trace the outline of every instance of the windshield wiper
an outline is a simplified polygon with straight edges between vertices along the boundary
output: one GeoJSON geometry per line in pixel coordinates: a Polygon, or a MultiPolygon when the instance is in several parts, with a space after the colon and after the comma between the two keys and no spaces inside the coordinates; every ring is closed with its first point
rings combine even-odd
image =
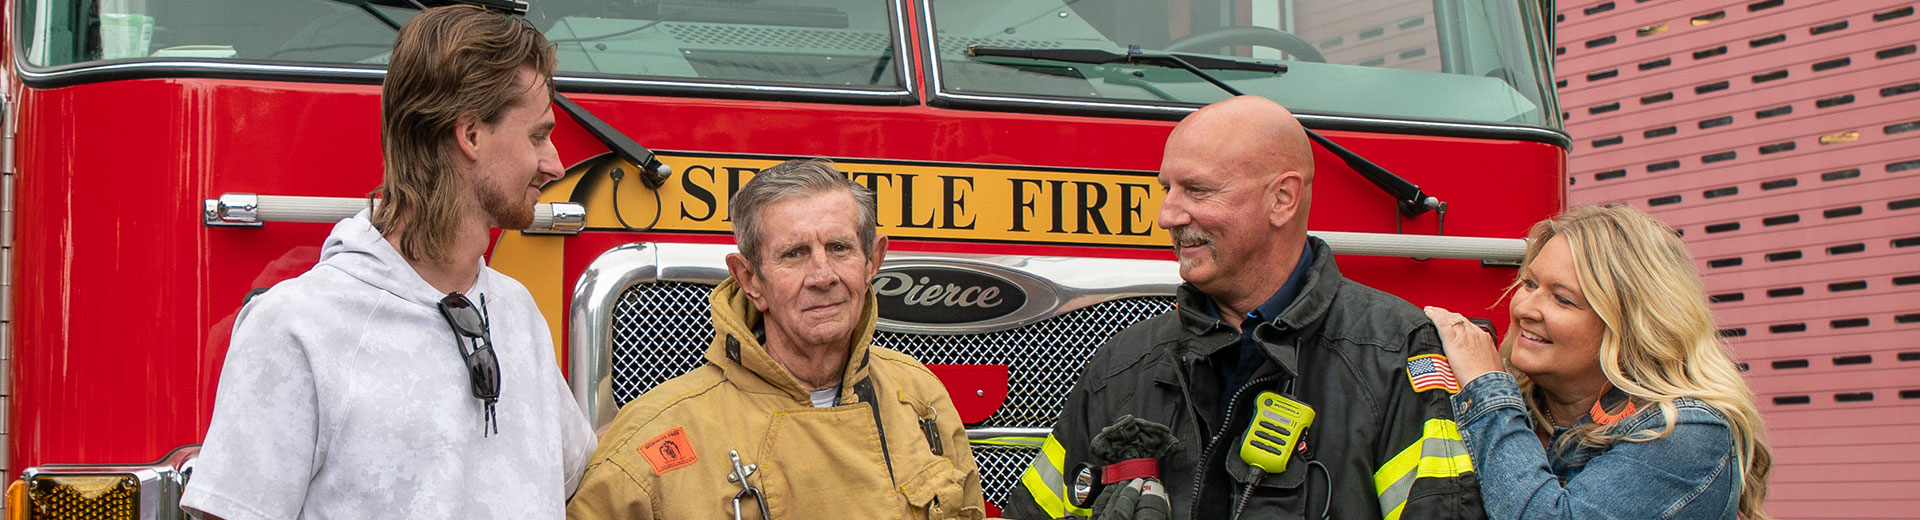
{"type": "MultiPolygon", "coordinates": [[[[556,91],[554,95],[555,104],[616,155],[638,166],[643,184],[656,190],[671,176],[671,168],[660,162],[652,151],[639,144],[590,112],[556,91]]],[[[402,26],[374,9],[375,5],[407,9],[423,9],[447,5],[474,5],[489,9],[500,9],[511,15],[524,16],[529,6],[523,0],[333,0],[339,2],[357,6],[397,31],[402,26]]]]}
{"type": "MultiPolygon", "coordinates": [[[[1147,61],[1158,55],[1140,53],[1138,46],[1132,46],[1126,54],[1097,49],[1026,49],[975,45],[967,47],[966,54],[971,57],[998,57],[1032,59],[1088,64],[1104,64],[1119,63],[1163,65],[1147,61]]],[[[1289,69],[1284,65],[1246,60],[1234,60],[1192,55],[1178,55],[1178,58],[1195,67],[1222,70],[1239,70],[1283,74],[1289,69]]]]}
{"type": "MultiPolygon", "coordinates": [[[[1131,45],[1125,54],[1096,49],[1023,49],[975,45],[967,48],[968,57],[996,57],[1032,59],[1097,65],[1120,63],[1182,69],[1234,96],[1246,94],[1201,69],[1260,71],[1283,75],[1287,70],[1286,66],[1247,60],[1235,60],[1171,53],[1143,53],[1138,45],[1131,45]]],[[[1346,148],[1303,126],[1307,137],[1332,153],[1378,188],[1396,199],[1398,212],[1406,218],[1412,218],[1431,210],[1437,211],[1443,227],[1447,204],[1436,197],[1424,194],[1421,188],[1346,148]]]]}

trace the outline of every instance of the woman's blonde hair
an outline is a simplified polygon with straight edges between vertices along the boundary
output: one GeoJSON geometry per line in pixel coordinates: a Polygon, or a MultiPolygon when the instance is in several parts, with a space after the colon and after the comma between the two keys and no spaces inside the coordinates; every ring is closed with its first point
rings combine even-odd
{"type": "MultiPolygon", "coordinates": [[[[1739,511],[1744,518],[1766,518],[1761,509],[1772,457],[1752,394],[1722,342],[1691,254],[1675,232],[1646,212],[1624,205],[1574,207],[1551,219],[1536,224],[1529,234],[1525,262],[1531,263],[1552,237],[1563,237],[1567,241],[1583,295],[1606,326],[1600,342],[1598,363],[1609,382],[1641,403],[1656,405],[1669,425],[1664,430],[1616,431],[1590,423],[1571,431],[1564,439],[1602,448],[1616,442],[1645,442],[1669,435],[1678,418],[1674,400],[1686,396],[1708,404],[1727,418],[1742,465],[1742,488],[1739,511]]],[[[1518,373],[1524,396],[1537,397],[1533,383],[1518,373]]],[[[1509,333],[1501,349],[1510,355],[1517,334],[1509,333]]],[[[1549,424],[1535,407],[1535,424],[1549,424]]],[[[1622,403],[1609,413],[1619,413],[1622,403]]]]}

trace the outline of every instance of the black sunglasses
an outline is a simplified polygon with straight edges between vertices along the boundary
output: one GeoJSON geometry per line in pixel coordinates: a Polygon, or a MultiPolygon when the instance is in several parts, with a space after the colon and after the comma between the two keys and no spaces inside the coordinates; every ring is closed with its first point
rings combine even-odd
{"type": "Polygon", "coordinates": [[[494,412],[500,389],[500,375],[497,358],[491,344],[488,319],[484,307],[485,299],[482,295],[482,307],[476,308],[471,301],[459,292],[452,292],[438,303],[438,309],[456,334],[456,346],[463,358],[469,373],[472,396],[485,402],[485,423],[483,427],[483,434],[487,433],[487,427],[492,425],[492,433],[497,433],[497,423],[494,412]]]}

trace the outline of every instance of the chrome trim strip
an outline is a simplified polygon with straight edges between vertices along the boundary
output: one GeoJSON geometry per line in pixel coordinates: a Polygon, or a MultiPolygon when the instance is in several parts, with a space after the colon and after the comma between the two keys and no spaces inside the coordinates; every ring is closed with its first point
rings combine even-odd
{"type": "MultiPolygon", "coordinates": [[[[373,68],[315,65],[291,65],[242,62],[167,60],[149,61],[143,60],[64,67],[54,70],[36,69],[30,66],[17,67],[19,76],[30,81],[51,81],[79,75],[145,69],[186,69],[206,71],[282,74],[338,75],[375,80],[385,78],[385,67],[373,68]]],[[[904,30],[895,31],[893,41],[898,69],[905,81],[902,89],[873,90],[837,88],[822,86],[795,86],[764,84],[740,84],[648,79],[604,78],[555,74],[555,82],[563,87],[582,86],[627,86],[689,88],[769,93],[802,93],[885,98],[914,93],[912,75],[904,72],[911,69],[904,30]]],[[[896,14],[896,20],[904,23],[904,14],[896,14]]]]}
{"type": "MultiPolygon", "coordinates": [[[[0,75],[0,118],[5,118],[0,124],[4,144],[0,144],[0,374],[7,375],[0,378],[0,413],[11,417],[13,369],[14,359],[12,350],[14,258],[16,193],[17,177],[15,146],[16,142],[16,106],[14,102],[11,78],[0,75]]],[[[0,483],[11,483],[12,460],[10,450],[0,451],[0,483]]],[[[0,421],[0,445],[11,446],[12,432],[11,421],[0,421]]],[[[5,505],[0,503],[0,515],[5,513],[5,505]]]]}
{"type": "Polygon", "coordinates": [[[967,428],[967,435],[970,440],[976,440],[1007,437],[1026,437],[1045,438],[1051,434],[1051,428],[967,428]]]}
{"type": "Polygon", "coordinates": [[[892,0],[889,4],[894,13],[894,24],[890,31],[894,36],[892,40],[895,46],[896,72],[902,80],[902,85],[909,94],[915,92],[915,83],[916,75],[912,64],[918,57],[910,53],[910,46],[908,45],[910,21],[906,17],[906,5],[903,0],[892,0]]]}
{"type": "MultiPolygon", "coordinates": [[[[1343,124],[1394,126],[1432,133],[1461,132],[1504,132],[1535,135],[1554,142],[1571,142],[1568,134],[1531,126],[1511,126],[1471,123],[1391,119],[1353,116],[1300,113],[1295,117],[1310,127],[1318,128],[1343,124]]],[[[1199,107],[1177,107],[1143,104],[1109,103],[953,93],[942,90],[932,90],[929,100],[942,99],[1000,103],[1038,107],[1062,107],[1092,110],[1110,110],[1119,109],[1155,112],[1181,117],[1196,111],[1199,107]]]]}
{"type": "MultiPolygon", "coordinates": [[[[166,61],[141,61],[81,66],[50,71],[19,67],[19,76],[29,80],[56,80],[71,76],[129,70],[178,68],[227,72],[245,72],[265,74],[300,74],[339,75],[377,80],[384,78],[386,71],[381,69],[317,66],[281,65],[237,62],[166,61]]],[[[556,74],[555,82],[563,86],[646,86],[683,88],[688,87],[743,91],[787,93],[821,93],[850,96],[891,97],[911,93],[911,90],[863,90],[822,87],[803,87],[772,85],[754,85],[636,79],[597,78],[556,74]]]]}
{"type": "Polygon", "coordinates": [[[16,67],[17,73],[23,78],[29,80],[55,80],[70,76],[92,73],[155,68],[178,68],[234,72],[317,74],[333,74],[377,79],[385,77],[385,69],[314,66],[192,61],[140,61],[81,66],[56,70],[36,70],[28,66],[16,67]]]}
{"type": "Polygon", "coordinates": [[[1403,235],[1378,233],[1334,232],[1312,231],[1311,235],[1322,239],[1336,255],[1474,259],[1486,262],[1519,264],[1524,258],[1527,243],[1524,239],[1419,235],[1403,235]]]}
{"type": "Polygon", "coordinates": [[[1044,107],[1068,107],[1095,110],[1127,109],[1162,113],[1181,116],[1195,112],[1199,107],[1185,107],[1107,102],[1077,101],[1053,99],[956,93],[940,90],[932,93],[935,98],[943,99],[964,100],[1044,107]]]}
{"type": "Polygon", "coordinates": [[[1476,123],[1392,119],[1357,116],[1334,115],[1298,114],[1296,118],[1309,126],[1329,126],[1341,123],[1350,123],[1370,125],[1387,125],[1432,130],[1436,133],[1447,132],[1474,132],[1478,131],[1497,132],[1510,132],[1532,134],[1555,142],[1570,143],[1572,138],[1566,133],[1538,127],[1522,125],[1500,125],[1476,123]]]}
{"type": "Polygon", "coordinates": [[[930,0],[917,0],[918,6],[919,21],[922,26],[920,32],[922,54],[915,59],[924,58],[930,80],[925,90],[927,94],[926,100],[930,102],[942,96],[945,90],[940,67],[939,50],[935,45],[937,39],[934,32],[933,23],[934,14],[931,9],[930,0]]]}
{"type": "MultiPolygon", "coordinates": [[[[285,196],[244,193],[226,193],[217,198],[204,199],[202,207],[203,225],[211,227],[261,227],[267,222],[288,222],[333,223],[348,218],[369,207],[370,199],[357,197],[285,196]]],[[[568,202],[552,202],[535,204],[532,224],[522,232],[537,234],[576,234],[585,227],[585,208],[580,204],[568,202]]]]}
{"type": "Polygon", "coordinates": [[[567,359],[567,379],[577,404],[596,427],[610,423],[616,410],[612,408],[610,383],[611,365],[612,312],[622,291],[635,284],[656,281],[658,273],[657,250],[649,243],[636,243],[616,247],[603,253],[593,261],[577,280],[568,316],[567,359]],[[608,405],[605,411],[600,410],[602,403],[608,405]]]}
{"type": "Polygon", "coordinates": [[[685,88],[689,87],[722,90],[771,93],[792,93],[827,94],[883,98],[900,96],[912,92],[904,90],[864,90],[818,87],[801,87],[776,85],[711,83],[670,81],[639,79],[621,79],[569,76],[556,75],[555,82],[562,86],[644,86],[685,88]]]}

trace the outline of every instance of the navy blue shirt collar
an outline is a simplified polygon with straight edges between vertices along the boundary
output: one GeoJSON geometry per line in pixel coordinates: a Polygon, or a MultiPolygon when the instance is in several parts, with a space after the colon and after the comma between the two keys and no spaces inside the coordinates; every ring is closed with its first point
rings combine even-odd
{"type": "MultiPolygon", "coordinates": [[[[1270,321],[1278,316],[1295,301],[1304,288],[1310,270],[1315,258],[1311,245],[1302,248],[1301,256],[1281,288],[1276,291],[1268,300],[1246,314],[1247,321],[1242,322],[1242,331],[1249,331],[1259,323],[1270,321]]],[[[1219,305],[1211,297],[1203,299],[1206,314],[1216,318],[1222,317],[1219,305]]]]}

